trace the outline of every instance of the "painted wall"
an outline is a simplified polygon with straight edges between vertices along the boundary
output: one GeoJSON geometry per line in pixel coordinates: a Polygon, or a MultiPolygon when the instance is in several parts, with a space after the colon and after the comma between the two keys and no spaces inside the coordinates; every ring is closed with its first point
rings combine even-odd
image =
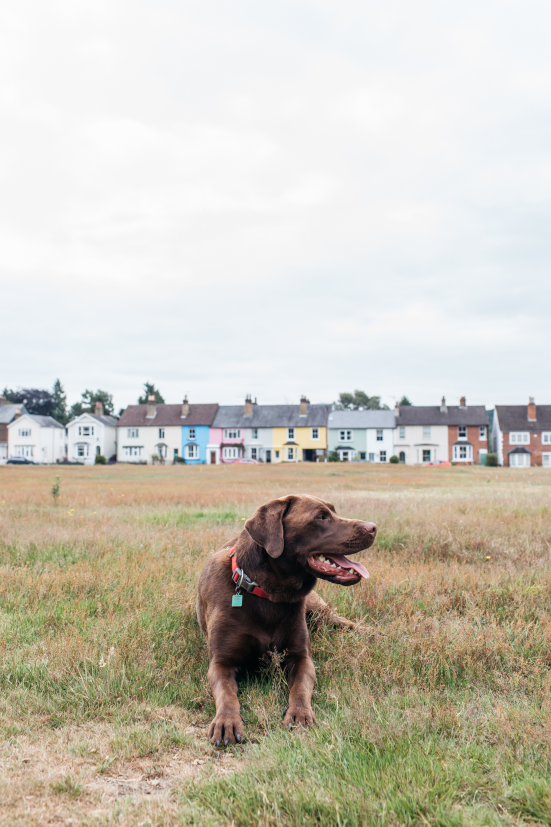
{"type": "Polygon", "coordinates": [[[148,425],[131,428],[127,426],[117,428],[117,458],[119,462],[134,463],[145,463],[152,464],[152,456],[158,453],[160,443],[166,444],[166,454],[165,463],[172,463],[175,455],[180,456],[182,447],[182,426],[178,425],[170,426],[148,425]],[[138,432],[136,436],[129,436],[130,431],[138,432]],[[165,433],[162,437],[159,433],[160,429],[165,433]]]}
{"type": "Polygon", "coordinates": [[[99,447],[99,453],[109,459],[116,454],[116,444],[117,430],[116,426],[107,426],[84,414],[67,425],[67,443],[68,447],[67,454],[69,460],[83,463],[87,465],[94,464],[96,455],[99,447]],[[79,434],[79,429],[85,427],[94,431],[86,436],[79,434]],[[88,450],[84,449],[84,456],[79,456],[79,445],[87,446],[88,450]]]}
{"type": "MultiPolygon", "coordinates": [[[[211,452],[216,452],[217,456],[217,463],[231,463],[244,454],[245,428],[231,428],[227,429],[221,428],[209,428],[209,443],[207,446],[207,453],[211,452]],[[239,437],[231,437],[227,436],[228,431],[239,431],[239,437]],[[236,450],[231,450],[235,447],[236,450]]],[[[207,461],[210,465],[210,456],[208,456],[207,461]]]]}
{"type": "Polygon", "coordinates": [[[341,428],[328,428],[328,451],[331,452],[339,448],[353,451],[353,459],[359,459],[366,460],[367,456],[360,456],[367,453],[367,437],[366,433],[367,429],[341,428]],[[351,433],[352,440],[341,439],[341,431],[346,435],[349,430],[351,433]]]}
{"type": "Polygon", "coordinates": [[[327,448],[327,428],[324,426],[317,426],[318,434],[318,439],[312,439],[312,427],[294,427],[294,438],[289,440],[288,432],[288,428],[284,428],[276,427],[272,429],[273,433],[273,462],[299,462],[303,460],[303,456],[302,451],[305,449],[322,450],[327,448]],[[293,441],[298,445],[290,446],[284,445],[287,441],[293,441]],[[292,459],[290,455],[291,448],[293,452],[292,459]]]}
{"type": "Polygon", "coordinates": [[[202,425],[200,426],[182,426],[182,437],[181,456],[184,457],[186,464],[205,464],[207,461],[207,447],[210,441],[210,430],[209,426],[202,425]],[[189,444],[197,446],[199,456],[195,459],[190,457],[188,448],[189,444]]]}
{"type": "Polygon", "coordinates": [[[40,464],[46,464],[55,463],[62,460],[65,456],[66,436],[64,428],[50,427],[42,427],[28,416],[23,415],[8,425],[8,457],[24,456],[40,464]],[[31,432],[26,436],[21,436],[19,430],[27,430],[31,432]]]}
{"type": "Polygon", "coordinates": [[[394,442],[393,453],[400,456],[401,451],[405,456],[405,464],[421,464],[425,461],[423,457],[423,451],[430,451],[430,462],[448,460],[448,425],[430,426],[430,434],[426,436],[422,426],[418,425],[397,426],[394,432],[394,442]],[[400,435],[403,428],[404,436],[400,435]]]}
{"type": "Polygon", "coordinates": [[[273,462],[273,428],[245,428],[245,457],[265,462],[273,462]]]}

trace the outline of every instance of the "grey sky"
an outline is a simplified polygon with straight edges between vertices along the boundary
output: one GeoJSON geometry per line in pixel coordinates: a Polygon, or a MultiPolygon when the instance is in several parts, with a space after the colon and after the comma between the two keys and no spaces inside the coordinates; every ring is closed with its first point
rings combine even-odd
{"type": "Polygon", "coordinates": [[[303,392],[314,401],[332,401],[340,391],[360,388],[391,403],[405,392],[416,404],[436,404],[444,392],[452,405],[464,393],[473,404],[551,402],[547,370],[551,349],[550,211],[551,169],[551,7],[546,2],[426,2],[295,0],[204,2],[117,0],[20,2],[4,5],[0,13],[0,170],[1,386],[50,386],[59,375],[73,402],[86,386],[113,391],[117,408],[136,401],[144,380],[155,381],[168,401],[179,401],[186,391],[195,402],[239,403],[248,391],[265,403],[296,401],[303,392]]]}

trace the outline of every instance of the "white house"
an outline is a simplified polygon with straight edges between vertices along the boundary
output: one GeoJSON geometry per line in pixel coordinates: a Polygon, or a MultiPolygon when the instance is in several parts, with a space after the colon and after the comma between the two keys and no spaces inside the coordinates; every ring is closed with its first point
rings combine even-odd
{"type": "Polygon", "coordinates": [[[34,415],[25,413],[15,419],[7,426],[8,434],[8,451],[9,457],[25,457],[39,464],[48,464],[62,461],[66,455],[66,434],[64,426],[49,416],[34,415]]]}
{"type": "Polygon", "coordinates": [[[0,397],[0,464],[5,464],[8,458],[8,433],[7,426],[18,416],[23,413],[27,413],[25,406],[21,403],[11,404],[13,403],[7,403],[5,397],[0,397]]]}
{"type": "Polygon", "coordinates": [[[85,413],[71,421],[67,426],[67,436],[68,450],[67,455],[69,460],[83,463],[87,465],[94,464],[96,455],[101,455],[109,459],[117,454],[117,421],[114,417],[103,414],[103,406],[100,402],[95,407],[95,413],[85,413]]]}
{"type": "Polygon", "coordinates": [[[445,461],[450,461],[464,464],[483,463],[487,454],[488,440],[488,415],[484,406],[467,406],[465,397],[461,397],[459,406],[448,406],[443,397],[440,406],[397,406],[395,410],[396,421],[395,442],[395,452],[401,463],[412,464],[424,464],[445,461]]]}

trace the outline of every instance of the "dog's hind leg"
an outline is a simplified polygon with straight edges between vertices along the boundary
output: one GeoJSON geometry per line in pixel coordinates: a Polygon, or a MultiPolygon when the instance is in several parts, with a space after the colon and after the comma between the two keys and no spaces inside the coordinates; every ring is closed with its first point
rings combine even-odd
{"type": "Polygon", "coordinates": [[[336,614],[326,602],[313,590],[307,595],[305,603],[305,609],[307,617],[312,616],[319,622],[333,625],[341,628],[356,629],[356,624],[336,614]]]}

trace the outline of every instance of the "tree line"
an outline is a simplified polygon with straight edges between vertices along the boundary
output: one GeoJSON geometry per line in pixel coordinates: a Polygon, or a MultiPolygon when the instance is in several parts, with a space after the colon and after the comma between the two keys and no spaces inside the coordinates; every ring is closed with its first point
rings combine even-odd
{"type": "MultiPolygon", "coordinates": [[[[49,416],[64,425],[84,413],[94,413],[96,403],[102,402],[105,415],[115,416],[112,394],[100,389],[94,390],[86,389],[81,395],[81,399],[68,408],[66,396],[61,380],[57,378],[51,391],[45,389],[25,388],[14,390],[5,388],[2,393],[8,402],[24,404],[30,414],[49,416]]],[[[389,410],[388,406],[381,403],[381,396],[371,396],[360,390],[356,390],[352,393],[341,393],[338,400],[334,403],[337,410],[389,410]]],[[[145,382],[143,392],[138,399],[138,404],[145,404],[150,396],[154,396],[157,403],[162,404],[166,401],[154,383],[145,382]]],[[[404,395],[398,404],[407,405],[413,404],[404,395]]],[[[120,409],[120,416],[124,409],[120,409]]]]}

